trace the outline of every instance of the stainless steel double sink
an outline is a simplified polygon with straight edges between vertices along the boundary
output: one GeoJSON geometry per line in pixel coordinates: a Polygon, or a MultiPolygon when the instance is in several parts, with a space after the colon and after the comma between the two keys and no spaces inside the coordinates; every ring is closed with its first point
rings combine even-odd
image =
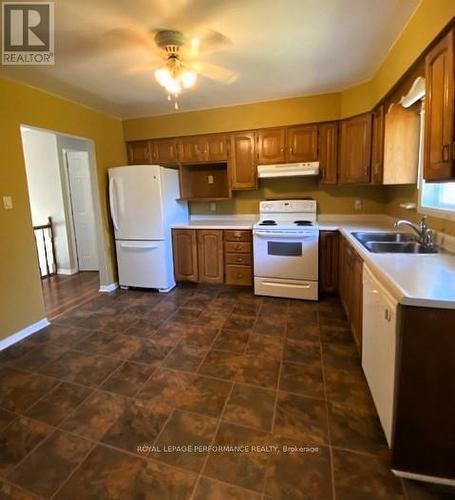
{"type": "Polygon", "coordinates": [[[419,242],[417,237],[409,233],[387,232],[354,232],[350,233],[369,251],[375,253],[401,253],[424,254],[430,254],[438,252],[436,248],[430,248],[423,245],[419,242]]]}

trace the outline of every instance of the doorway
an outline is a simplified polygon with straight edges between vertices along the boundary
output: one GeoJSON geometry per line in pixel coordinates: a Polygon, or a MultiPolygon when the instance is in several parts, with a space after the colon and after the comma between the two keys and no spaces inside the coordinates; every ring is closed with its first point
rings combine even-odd
{"type": "Polygon", "coordinates": [[[101,291],[114,288],[108,279],[106,257],[106,243],[102,232],[99,193],[94,146],[93,141],[56,132],[27,126],[21,126],[21,131],[33,228],[47,227],[46,237],[35,230],[37,245],[37,254],[42,278],[43,298],[47,315],[50,319],[85,302],[101,291]],[[43,256],[52,257],[54,261],[42,263],[43,256]],[[40,249],[40,244],[46,248],[40,249]],[[43,269],[49,271],[43,274],[43,269]]]}

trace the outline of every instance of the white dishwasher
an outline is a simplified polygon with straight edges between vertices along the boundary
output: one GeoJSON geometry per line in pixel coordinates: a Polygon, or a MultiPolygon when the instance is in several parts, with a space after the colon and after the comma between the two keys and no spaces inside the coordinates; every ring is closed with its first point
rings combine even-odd
{"type": "Polygon", "coordinates": [[[363,280],[363,326],[362,349],[362,365],[384,432],[389,445],[391,447],[394,405],[397,329],[397,301],[381,286],[368,268],[364,265],[363,280]]]}

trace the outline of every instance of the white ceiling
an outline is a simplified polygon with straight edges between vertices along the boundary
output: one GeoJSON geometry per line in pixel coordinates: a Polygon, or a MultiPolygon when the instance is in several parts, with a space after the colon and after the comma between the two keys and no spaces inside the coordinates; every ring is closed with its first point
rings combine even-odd
{"type": "Polygon", "coordinates": [[[420,0],[121,0],[56,0],[56,66],[1,67],[1,74],[121,117],[147,116],[174,112],[163,90],[154,80],[153,71],[137,72],[131,70],[149,61],[149,54],[137,45],[118,42],[114,43],[105,33],[116,28],[132,28],[139,32],[159,28],[180,29],[194,34],[206,29],[219,31],[231,39],[232,45],[205,56],[204,61],[223,66],[238,73],[238,78],[229,85],[201,77],[194,88],[185,92],[179,103],[182,111],[336,91],[341,90],[372,77],[417,6],[420,0]]]}

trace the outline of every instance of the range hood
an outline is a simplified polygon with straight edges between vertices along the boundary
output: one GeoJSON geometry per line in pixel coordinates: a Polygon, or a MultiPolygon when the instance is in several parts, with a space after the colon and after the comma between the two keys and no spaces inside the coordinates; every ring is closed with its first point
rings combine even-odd
{"type": "Polygon", "coordinates": [[[302,176],[315,176],[319,174],[319,162],[308,162],[304,163],[288,163],[280,164],[262,165],[258,165],[257,169],[259,178],[291,177],[302,176]]]}

